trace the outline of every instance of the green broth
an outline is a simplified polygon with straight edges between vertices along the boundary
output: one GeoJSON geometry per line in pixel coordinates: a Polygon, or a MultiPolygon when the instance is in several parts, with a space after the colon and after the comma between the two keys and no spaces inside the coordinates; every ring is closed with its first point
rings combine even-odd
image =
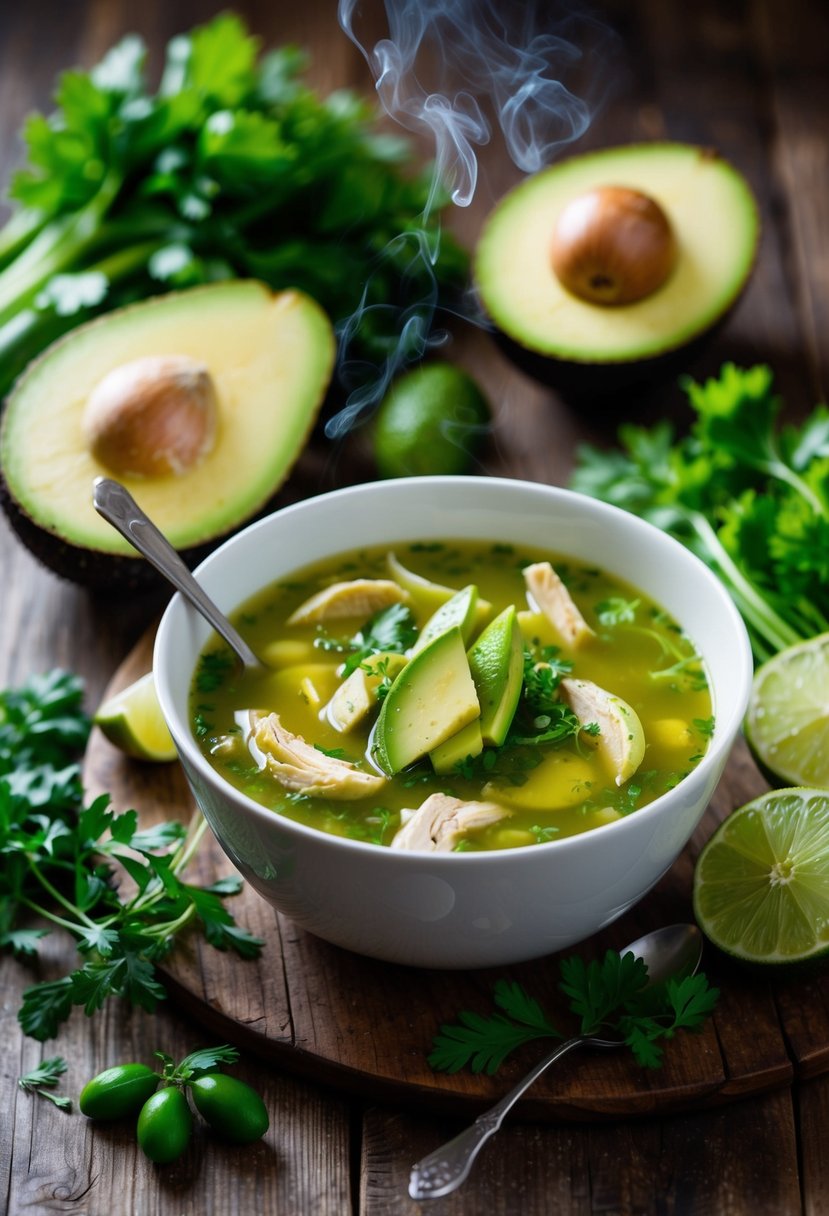
{"type": "MultiPolygon", "coordinates": [[[[618,785],[591,738],[584,732],[557,743],[493,746],[439,777],[427,756],[390,780],[373,796],[344,802],[287,791],[265,768],[261,772],[248,749],[239,720],[244,710],[277,711],[283,726],[309,743],[376,773],[370,754],[370,731],[377,714],[345,734],[335,729],[322,711],[342,681],[339,672],[349,652],[338,649],[366,625],[366,614],[319,624],[286,624],[291,613],[315,592],[332,583],[359,578],[389,578],[386,547],[354,551],[296,572],[258,594],[235,613],[234,622],[258,654],[273,666],[263,674],[238,671],[226,646],[214,638],[200,658],[191,690],[191,719],[196,740],[209,761],[228,782],[271,810],[322,831],[388,846],[402,822],[401,811],[417,809],[429,795],[438,791],[466,801],[496,801],[508,807],[508,817],[467,835],[455,846],[467,852],[512,847],[579,834],[634,812],[680,782],[703,757],[713,726],[711,698],[703,668],[691,642],[668,615],[635,589],[602,571],[564,557],[512,545],[456,541],[398,545],[394,553],[410,572],[457,591],[473,582],[491,606],[490,619],[511,603],[519,609],[525,649],[538,659],[556,647],[556,660],[572,664],[571,677],[597,684],[627,702],[641,719],[646,743],[644,759],[631,778],[618,785]],[[577,649],[568,649],[551,623],[528,609],[523,568],[538,560],[551,562],[595,636],[577,649]]],[[[420,630],[434,609],[416,594],[409,605],[420,630]]],[[[512,730],[522,736],[537,723],[521,701],[512,730]]]]}

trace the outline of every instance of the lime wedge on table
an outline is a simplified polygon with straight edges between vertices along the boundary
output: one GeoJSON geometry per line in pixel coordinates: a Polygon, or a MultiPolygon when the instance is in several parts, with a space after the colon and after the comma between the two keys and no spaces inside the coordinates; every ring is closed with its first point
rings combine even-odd
{"type": "Polygon", "coordinates": [[[794,963],[829,951],[829,791],[800,788],[773,790],[733,812],[718,828],[699,856],[694,875],[694,910],[699,925],[708,938],[723,951],[744,960],[757,963],[794,963]]]}
{"type": "Polygon", "coordinates": [[[823,634],[786,649],[761,666],[755,675],[745,722],[746,739],[758,763],[773,784],[817,786],[829,788],[829,634],[823,634]]]}
{"type": "Polygon", "coordinates": [[[139,759],[161,762],[175,760],[177,753],[158,701],[151,671],[101,704],[93,719],[107,739],[126,754],[139,759]]]}

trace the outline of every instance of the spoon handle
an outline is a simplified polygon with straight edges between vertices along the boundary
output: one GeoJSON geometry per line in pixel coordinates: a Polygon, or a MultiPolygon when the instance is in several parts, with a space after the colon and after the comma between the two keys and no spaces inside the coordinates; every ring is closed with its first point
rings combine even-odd
{"type": "Polygon", "coordinates": [[[109,478],[97,477],[94,484],[93,503],[97,512],[114,527],[200,612],[227,643],[245,666],[257,668],[262,667],[260,661],[247,644],[206,594],[171,544],[139,507],[127,489],[120,483],[109,478]]]}
{"type": "Polygon", "coordinates": [[[409,1187],[409,1196],[415,1200],[437,1198],[451,1193],[465,1181],[482,1146],[499,1128],[505,1116],[518,1100],[546,1069],[565,1054],[589,1040],[582,1036],[576,1036],[560,1044],[544,1058],[511,1090],[497,1103],[478,1117],[473,1124],[443,1146],[412,1166],[409,1187]]]}

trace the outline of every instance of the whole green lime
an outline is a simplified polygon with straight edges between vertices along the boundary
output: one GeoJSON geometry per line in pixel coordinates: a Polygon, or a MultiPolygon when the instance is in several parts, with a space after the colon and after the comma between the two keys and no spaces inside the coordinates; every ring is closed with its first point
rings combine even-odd
{"type": "Polygon", "coordinates": [[[374,451],[378,472],[384,477],[467,473],[471,467],[476,453],[488,433],[491,415],[488,403],[477,383],[461,368],[447,362],[430,362],[404,374],[393,384],[378,408],[373,431],[374,451]]]}

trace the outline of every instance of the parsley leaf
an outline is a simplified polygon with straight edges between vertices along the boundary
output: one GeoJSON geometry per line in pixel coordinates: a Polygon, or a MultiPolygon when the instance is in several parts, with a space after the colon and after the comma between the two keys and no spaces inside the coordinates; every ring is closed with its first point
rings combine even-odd
{"type": "Polygon", "coordinates": [[[170,1082],[191,1080],[207,1072],[215,1071],[221,1064],[233,1064],[239,1059],[239,1052],[233,1047],[226,1044],[214,1047],[197,1049],[185,1057],[175,1066],[172,1058],[162,1052],[154,1053],[165,1064],[161,1074],[164,1080],[170,1082]]]}
{"type": "Polygon", "coordinates": [[[18,1085],[22,1090],[40,1095],[50,1101],[59,1109],[72,1113],[72,1101],[67,1097],[49,1092],[58,1085],[61,1077],[67,1070],[66,1061],[61,1057],[57,1056],[43,1059],[40,1065],[18,1079],[18,1085]]]}
{"type": "MultiPolygon", "coordinates": [[[[569,1008],[579,1021],[578,1035],[617,1038],[629,1048],[638,1062],[646,1067],[660,1067],[664,1051],[659,1040],[672,1038],[679,1029],[699,1030],[714,1010],[720,993],[699,973],[649,985],[646,962],[629,951],[622,955],[609,949],[601,960],[586,961],[577,954],[563,959],[560,964],[560,990],[569,1000],[569,1008]]],[[[488,1017],[471,1011],[460,1012],[457,1023],[441,1025],[427,1060],[434,1069],[454,1073],[465,1067],[493,1075],[512,1051],[537,1038],[563,1038],[541,1007],[518,983],[500,980],[495,984],[494,999],[499,1010],[488,1017]]]]}
{"type": "Polygon", "coordinates": [[[762,364],[745,370],[726,363],[718,376],[701,384],[685,378],[682,383],[696,417],[689,433],[678,438],[669,422],[663,420],[650,429],[625,424],[618,431],[619,448],[606,452],[587,445],[580,449],[571,484],[576,489],[636,513],[671,534],[702,558],[719,576],[746,621],[756,659],[762,662],[781,649],[829,629],[829,413],[822,405],[800,425],[778,426],[782,402],[774,393],[771,370],[762,364]]]}
{"type": "Polygon", "coordinates": [[[40,1040],[52,1038],[75,1004],[91,1015],[111,996],[120,996],[151,1011],[166,994],[156,975],[156,963],[171,947],[177,934],[193,922],[200,924],[206,940],[221,950],[232,949],[243,957],[255,957],[263,943],[236,924],[223,900],[240,889],[236,878],[201,888],[185,882],[182,873],[207,827],[199,815],[189,828],[171,821],[140,830],[136,811],[115,812],[105,794],[85,806],[76,759],[88,735],[89,722],[81,707],[82,684],[69,673],[57,671],[34,677],[20,688],[0,691],[0,945],[21,956],[35,956],[49,929],[29,927],[25,919],[33,915],[73,935],[83,962],[68,975],[27,988],[18,1017],[24,1032],[40,1040]],[[130,875],[135,890],[121,895],[115,863],[130,875]]]}
{"type": "Polygon", "coordinates": [[[414,645],[417,635],[417,628],[411,611],[407,605],[400,603],[394,603],[373,616],[346,645],[353,651],[344,663],[343,676],[347,676],[373,655],[382,652],[403,653],[414,645]]]}

